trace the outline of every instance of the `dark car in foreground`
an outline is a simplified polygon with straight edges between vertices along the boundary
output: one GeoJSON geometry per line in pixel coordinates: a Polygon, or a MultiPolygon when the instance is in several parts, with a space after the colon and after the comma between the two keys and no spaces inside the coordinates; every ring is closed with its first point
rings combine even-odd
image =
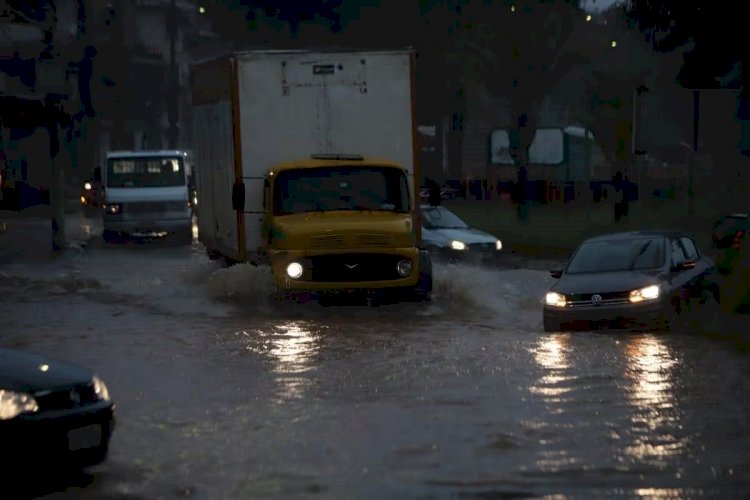
{"type": "Polygon", "coordinates": [[[551,271],[552,277],[557,279],[546,295],[543,307],[543,324],[545,332],[580,328],[591,330],[615,327],[638,329],[678,329],[684,314],[696,304],[716,305],[719,298],[719,290],[713,277],[715,268],[713,260],[700,251],[692,238],[683,233],[675,231],[634,231],[609,234],[590,238],[581,243],[571,256],[564,268],[551,271]]]}
{"type": "Polygon", "coordinates": [[[441,205],[435,206],[421,205],[422,239],[424,247],[429,251],[433,259],[455,263],[466,262],[479,263],[495,261],[500,255],[503,247],[500,239],[482,230],[471,227],[452,211],[441,205]]]}
{"type": "Polygon", "coordinates": [[[69,362],[53,359],[37,354],[11,349],[0,349],[0,441],[2,448],[0,471],[4,475],[32,475],[41,481],[48,475],[78,470],[101,463],[106,459],[113,430],[115,408],[105,384],[100,378],[85,368],[69,362]]]}

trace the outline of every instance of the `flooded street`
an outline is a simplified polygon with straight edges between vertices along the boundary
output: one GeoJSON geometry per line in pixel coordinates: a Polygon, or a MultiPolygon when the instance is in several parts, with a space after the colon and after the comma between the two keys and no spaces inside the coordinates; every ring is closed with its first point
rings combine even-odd
{"type": "Polygon", "coordinates": [[[0,346],[27,349],[85,364],[106,379],[117,407],[117,422],[108,461],[48,493],[50,498],[119,499],[192,498],[437,498],[610,497],[735,498],[750,495],[750,397],[750,356],[733,345],[695,332],[659,333],[541,333],[541,301],[551,279],[545,270],[436,266],[436,287],[432,304],[322,307],[316,303],[291,304],[270,298],[270,280],[263,270],[245,264],[224,268],[206,258],[203,246],[112,245],[93,238],[92,243],[51,262],[17,262],[0,267],[0,346]]]}

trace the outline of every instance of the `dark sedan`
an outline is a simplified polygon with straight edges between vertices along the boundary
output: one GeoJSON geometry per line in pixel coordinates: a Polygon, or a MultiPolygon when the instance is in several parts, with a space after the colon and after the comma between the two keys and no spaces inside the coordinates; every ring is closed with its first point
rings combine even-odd
{"type": "Polygon", "coordinates": [[[107,456],[110,439],[114,426],[114,407],[105,384],[100,378],[81,366],[35,354],[16,350],[0,349],[0,442],[2,446],[0,469],[4,474],[44,476],[82,469],[103,462],[107,456]]]}
{"type": "Polygon", "coordinates": [[[696,303],[717,304],[719,294],[714,275],[714,262],[701,253],[692,238],[685,234],[674,231],[636,231],[604,235],[584,240],[573,253],[565,267],[551,272],[556,281],[546,295],[543,307],[543,323],[545,332],[569,329],[596,329],[613,327],[674,329],[686,317],[682,315],[696,303]]]}

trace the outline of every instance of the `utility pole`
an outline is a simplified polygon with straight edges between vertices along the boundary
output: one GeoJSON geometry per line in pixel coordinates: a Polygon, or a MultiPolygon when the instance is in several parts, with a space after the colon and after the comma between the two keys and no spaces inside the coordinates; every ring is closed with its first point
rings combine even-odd
{"type": "Polygon", "coordinates": [[[169,68],[167,78],[167,86],[168,91],[167,102],[167,109],[169,126],[168,131],[168,143],[170,148],[174,149],[178,147],[178,139],[179,129],[178,125],[179,113],[179,90],[178,73],[176,57],[176,41],[178,28],[179,12],[176,6],[176,0],[170,0],[170,4],[167,15],[167,28],[169,40],[169,68]]]}
{"type": "Polygon", "coordinates": [[[688,164],[688,214],[693,214],[694,210],[694,189],[693,185],[694,171],[699,141],[699,121],[700,99],[700,90],[693,90],[692,94],[693,98],[693,132],[692,151],[690,156],[690,160],[688,164]]]}
{"type": "Polygon", "coordinates": [[[65,198],[64,189],[65,183],[63,170],[57,163],[57,156],[60,150],[59,137],[58,118],[60,111],[51,97],[47,95],[45,102],[46,125],[49,136],[49,151],[51,174],[52,179],[50,193],[50,203],[52,214],[51,224],[52,238],[52,252],[63,252],[67,245],[65,219],[65,198]]]}

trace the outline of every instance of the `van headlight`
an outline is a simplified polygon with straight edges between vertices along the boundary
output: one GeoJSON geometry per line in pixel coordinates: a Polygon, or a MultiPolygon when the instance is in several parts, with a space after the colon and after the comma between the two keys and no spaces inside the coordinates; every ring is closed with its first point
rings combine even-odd
{"type": "Polygon", "coordinates": [[[121,204],[104,204],[103,206],[103,210],[106,214],[110,214],[112,215],[121,213],[122,208],[121,204]]]}
{"type": "Polygon", "coordinates": [[[550,306],[561,307],[566,307],[566,300],[564,295],[554,292],[547,292],[545,299],[546,304],[550,306]]]}
{"type": "Polygon", "coordinates": [[[286,270],[287,276],[293,279],[297,279],[301,277],[303,273],[303,265],[297,262],[292,262],[287,266],[286,270]]]}
{"type": "Polygon", "coordinates": [[[466,245],[464,242],[457,240],[452,240],[450,243],[451,248],[454,250],[464,250],[466,249],[466,245]]]}
{"type": "Polygon", "coordinates": [[[646,300],[651,300],[659,298],[660,294],[660,289],[659,285],[653,285],[636,290],[630,292],[629,300],[634,303],[639,302],[646,300]]]}

